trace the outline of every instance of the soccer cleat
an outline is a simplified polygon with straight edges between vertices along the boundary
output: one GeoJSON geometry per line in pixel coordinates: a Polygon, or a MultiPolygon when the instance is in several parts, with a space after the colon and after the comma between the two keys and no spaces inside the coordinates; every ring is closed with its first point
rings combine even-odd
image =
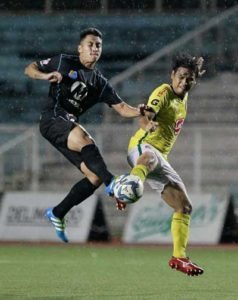
{"type": "Polygon", "coordinates": [[[68,241],[68,239],[65,232],[65,219],[62,220],[58,218],[53,214],[53,210],[52,208],[48,208],[46,211],[45,215],[48,219],[50,222],[54,227],[56,231],[57,236],[64,242],[67,243],[68,241]]]}
{"type": "Polygon", "coordinates": [[[114,197],[114,198],[116,201],[116,206],[117,210],[125,210],[126,206],[126,203],[121,202],[120,200],[114,197]]]}
{"type": "Polygon", "coordinates": [[[189,260],[189,258],[178,258],[172,257],[169,262],[169,265],[171,268],[184,273],[188,275],[189,276],[195,276],[202,275],[204,272],[204,270],[196,264],[189,260]]]}
{"type": "Polygon", "coordinates": [[[108,186],[106,186],[105,191],[105,193],[109,196],[113,197],[114,196],[114,192],[113,190],[116,182],[116,178],[118,177],[113,177],[113,178],[108,186]]]}
{"type": "Polygon", "coordinates": [[[105,192],[108,196],[113,197],[116,201],[116,208],[119,210],[125,210],[126,204],[121,202],[120,200],[114,197],[114,191],[113,191],[116,181],[116,180],[118,177],[119,176],[115,176],[112,180],[108,186],[106,186],[105,191],[105,192]]]}

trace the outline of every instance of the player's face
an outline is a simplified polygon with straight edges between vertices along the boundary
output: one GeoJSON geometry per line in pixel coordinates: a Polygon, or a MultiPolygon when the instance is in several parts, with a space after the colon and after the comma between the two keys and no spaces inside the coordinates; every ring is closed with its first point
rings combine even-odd
{"type": "Polygon", "coordinates": [[[177,95],[182,97],[194,86],[196,82],[195,79],[195,74],[191,69],[182,67],[179,67],[176,71],[172,71],[171,77],[172,81],[172,86],[174,91],[177,95]]]}
{"type": "Polygon", "coordinates": [[[81,42],[79,46],[78,47],[78,51],[80,55],[80,59],[81,63],[86,64],[95,64],[99,59],[101,55],[102,49],[102,39],[99,37],[92,35],[87,35],[81,42]]]}

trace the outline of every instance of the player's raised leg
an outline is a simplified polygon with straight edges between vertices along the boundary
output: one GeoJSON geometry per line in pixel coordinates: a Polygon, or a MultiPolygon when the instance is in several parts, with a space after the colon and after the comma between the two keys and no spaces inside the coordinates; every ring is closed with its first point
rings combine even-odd
{"type": "Polygon", "coordinates": [[[103,158],[98,148],[91,137],[87,132],[82,126],[76,126],[70,133],[68,137],[67,145],[70,150],[80,152],[82,160],[88,169],[93,173],[107,186],[109,185],[114,177],[108,170],[103,158]]]}
{"type": "Polygon", "coordinates": [[[153,153],[151,152],[145,152],[139,156],[137,160],[136,164],[132,169],[130,173],[130,174],[138,176],[142,181],[143,182],[145,181],[149,173],[153,171],[155,168],[157,164],[157,161],[153,153]]]}
{"type": "MultiPolygon", "coordinates": [[[[69,135],[67,143],[68,148],[71,150],[80,152],[83,161],[88,170],[89,170],[95,175],[104,183],[106,187],[105,191],[107,195],[113,197],[113,189],[115,182],[115,177],[108,169],[100,152],[98,148],[95,144],[93,139],[83,127],[79,125],[72,130],[69,135]]],[[[118,207],[118,202],[116,204],[118,207]]]]}

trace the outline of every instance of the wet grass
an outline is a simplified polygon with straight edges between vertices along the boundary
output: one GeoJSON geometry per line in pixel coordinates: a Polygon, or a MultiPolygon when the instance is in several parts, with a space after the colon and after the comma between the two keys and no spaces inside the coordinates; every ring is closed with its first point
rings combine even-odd
{"type": "Polygon", "coordinates": [[[136,299],[187,300],[202,300],[229,300],[238,299],[238,248],[225,249],[207,248],[191,249],[190,254],[194,261],[202,265],[205,269],[204,276],[193,278],[172,270],[168,266],[171,249],[163,247],[98,247],[94,245],[87,246],[63,245],[56,246],[8,245],[0,245],[0,300],[17,299],[44,299],[48,300],[59,299],[71,300],[80,299],[105,300],[113,299],[136,299]]]}

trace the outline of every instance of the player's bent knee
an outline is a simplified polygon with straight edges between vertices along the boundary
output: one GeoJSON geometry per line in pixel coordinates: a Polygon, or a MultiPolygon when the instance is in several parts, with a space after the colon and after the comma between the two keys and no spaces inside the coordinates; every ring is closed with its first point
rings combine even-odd
{"type": "Polygon", "coordinates": [[[102,183],[102,182],[99,178],[98,176],[88,169],[84,162],[82,162],[80,166],[80,168],[82,172],[94,186],[99,187],[102,183]]]}
{"type": "Polygon", "coordinates": [[[96,187],[99,187],[102,183],[102,182],[97,176],[91,175],[87,175],[88,180],[96,187]]]}
{"type": "Polygon", "coordinates": [[[183,213],[185,214],[189,214],[189,216],[192,212],[192,205],[189,203],[188,203],[184,205],[183,209],[183,213]]]}
{"type": "Polygon", "coordinates": [[[192,212],[192,205],[187,196],[182,192],[180,192],[178,196],[178,200],[179,206],[178,204],[179,210],[179,211],[185,214],[189,214],[189,216],[192,212]]]}
{"type": "Polygon", "coordinates": [[[93,141],[87,133],[80,128],[79,127],[75,127],[70,133],[67,140],[67,147],[71,150],[80,152],[84,146],[95,143],[93,141]]]}

